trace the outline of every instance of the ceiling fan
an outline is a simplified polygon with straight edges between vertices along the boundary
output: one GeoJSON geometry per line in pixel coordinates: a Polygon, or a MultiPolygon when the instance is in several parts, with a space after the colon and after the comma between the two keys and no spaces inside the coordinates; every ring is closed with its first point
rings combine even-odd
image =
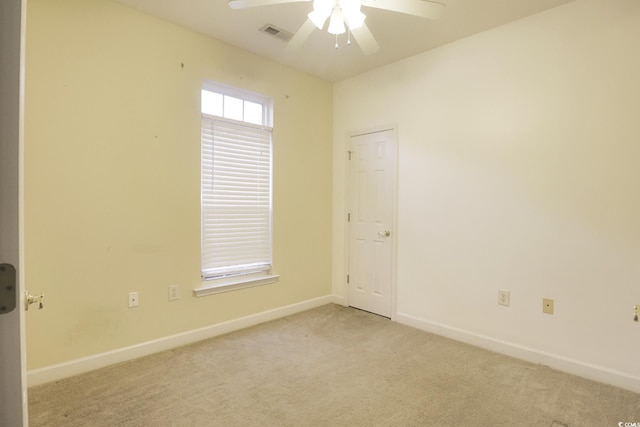
{"type": "Polygon", "coordinates": [[[313,2],[313,11],[308,14],[308,18],[305,22],[289,41],[287,49],[298,49],[316,28],[322,30],[327,20],[330,20],[326,31],[336,35],[336,48],[338,47],[337,36],[348,31],[348,36],[353,35],[365,55],[373,54],[379,50],[379,46],[373,35],[364,21],[366,17],[361,11],[361,6],[387,10],[432,19],[436,19],[440,17],[445,8],[445,4],[439,1],[427,0],[229,0],[228,4],[233,9],[241,9],[287,3],[304,2],[313,2]]]}

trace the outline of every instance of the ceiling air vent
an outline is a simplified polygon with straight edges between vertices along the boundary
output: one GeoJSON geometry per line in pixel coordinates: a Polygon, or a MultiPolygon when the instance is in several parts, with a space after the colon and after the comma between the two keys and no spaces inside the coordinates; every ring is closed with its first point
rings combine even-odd
{"type": "Polygon", "coordinates": [[[293,34],[275,26],[271,24],[267,24],[261,28],[260,31],[276,38],[285,42],[288,42],[292,38],[293,34]]]}

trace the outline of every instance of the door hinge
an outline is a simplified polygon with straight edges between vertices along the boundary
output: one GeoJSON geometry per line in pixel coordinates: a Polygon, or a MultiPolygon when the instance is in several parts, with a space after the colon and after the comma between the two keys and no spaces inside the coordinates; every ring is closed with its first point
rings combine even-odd
{"type": "Polygon", "coordinates": [[[350,277],[351,276],[347,275],[347,284],[351,283],[350,282],[350,277]]]}
{"type": "Polygon", "coordinates": [[[17,280],[16,270],[14,266],[10,264],[0,264],[0,315],[8,313],[14,310],[17,304],[17,289],[18,285],[17,280]]]}
{"type": "Polygon", "coordinates": [[[348,221],[349,223],[351,219],[351,215],[349,212],[348,214],[348,221]]]}
{"type": "Polygon", "coordinates": [[[348,153],[348,160],[351,160],[352,158],[352,151],[349,150],[348,153]]]}

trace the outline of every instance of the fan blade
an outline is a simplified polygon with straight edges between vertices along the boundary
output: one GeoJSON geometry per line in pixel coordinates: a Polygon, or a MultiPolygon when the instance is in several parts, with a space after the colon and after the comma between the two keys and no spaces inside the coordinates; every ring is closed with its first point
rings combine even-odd
{"type": "Polygon", "coordinates": [[[286,47],[287,50],[291,51],[299,49],[304,43],[315,29],[317,28],[313,22],[309,19],[307,19],[304,24],[303,24],[289,41],[286,47]]]}
{"type": "Polygon", "coordinates": [[[423,0],[362,0],[362,6],[376,8],[432,19],[439,19],[446,8],[445,4],[437,1],[423,0]]]}
{"type": "Polygon", "coordinates": [[[261,6],[265,6],[279,4],[301,2],[307,2],[312,0],[229,0],[228,3],[229,7],[233,9],[240,9],[261,6]]]}
{"type": "Polygon", "coordinates": [[[377,52],[380,48],[378,44],[373,35],[366,24],[364,24],[358,28],[351,31],[358,44],[365,55],[370,55],[377,52]]]}

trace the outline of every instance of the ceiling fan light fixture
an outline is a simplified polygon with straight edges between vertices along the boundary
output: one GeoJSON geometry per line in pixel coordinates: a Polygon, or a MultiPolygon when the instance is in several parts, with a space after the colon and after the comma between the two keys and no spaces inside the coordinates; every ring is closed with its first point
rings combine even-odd
{"type": "Polygon", "coordinates": [[[352,30],[362,27],[366,18],[366,16],[359,9],[355,10],[347,10],[343,9],[343,13],[349,27],[352,30]]]}
{"type": "Polygon", "coordinates": [[[329,17],[331,15],[333,3],[332,0],[314,0],[313,7],[313,11],[307,15],[308,17],[318,29],[322,30],[326,21],[329,17]]]}
{"type": "Polygon", "coordinates": [[[344,19],[343,15],[341,11],[338,7],[334,7],[331,16],[329,24],[328,29],[327,28],[328,33],[336,35],[343,34],[347,31],[344,24],[344,19]]]}
{"type": "MultiPolygon", "coordinates": [[[[328,19],[329,20],[328,33],[335,35],[337,48],[338,36],[347,32],[347,26],[349,31],[347,41],[348,45],[352,34],[363,52],[367,56],[375,53],[381,49],[365,21],[367,17],[361,11],[362,6],[372,8],[432,19],[436,19],[440,17],[446,8],[445,0],[313,0],[313,9],[304,23],[292,37],[287,46],[288,49],[293,50],[301,46],[308,38],[316,28],[323,30],[328,19]]],[[[255,7],[289,3],[311,2],[312,0],[227,0],[229,6],[233,9],[243,9],[255,7]]],[[[272,31],[266,30],[268,34],[274,35],[272,31]]]]}
{"type": "Polygon", "coordinates": [[[329,16],[329,14],[324,14],[315,10],[308,14],[308,17],[318,29],[322,30],[326,21],[329,16]]]}
{"type": "Polygon", "coordinates": [[[353,30],[361,27],[364,23],[366,17],[361,11],[361,0],[339,0],[339,4],[349,29],[353,30]]]}

